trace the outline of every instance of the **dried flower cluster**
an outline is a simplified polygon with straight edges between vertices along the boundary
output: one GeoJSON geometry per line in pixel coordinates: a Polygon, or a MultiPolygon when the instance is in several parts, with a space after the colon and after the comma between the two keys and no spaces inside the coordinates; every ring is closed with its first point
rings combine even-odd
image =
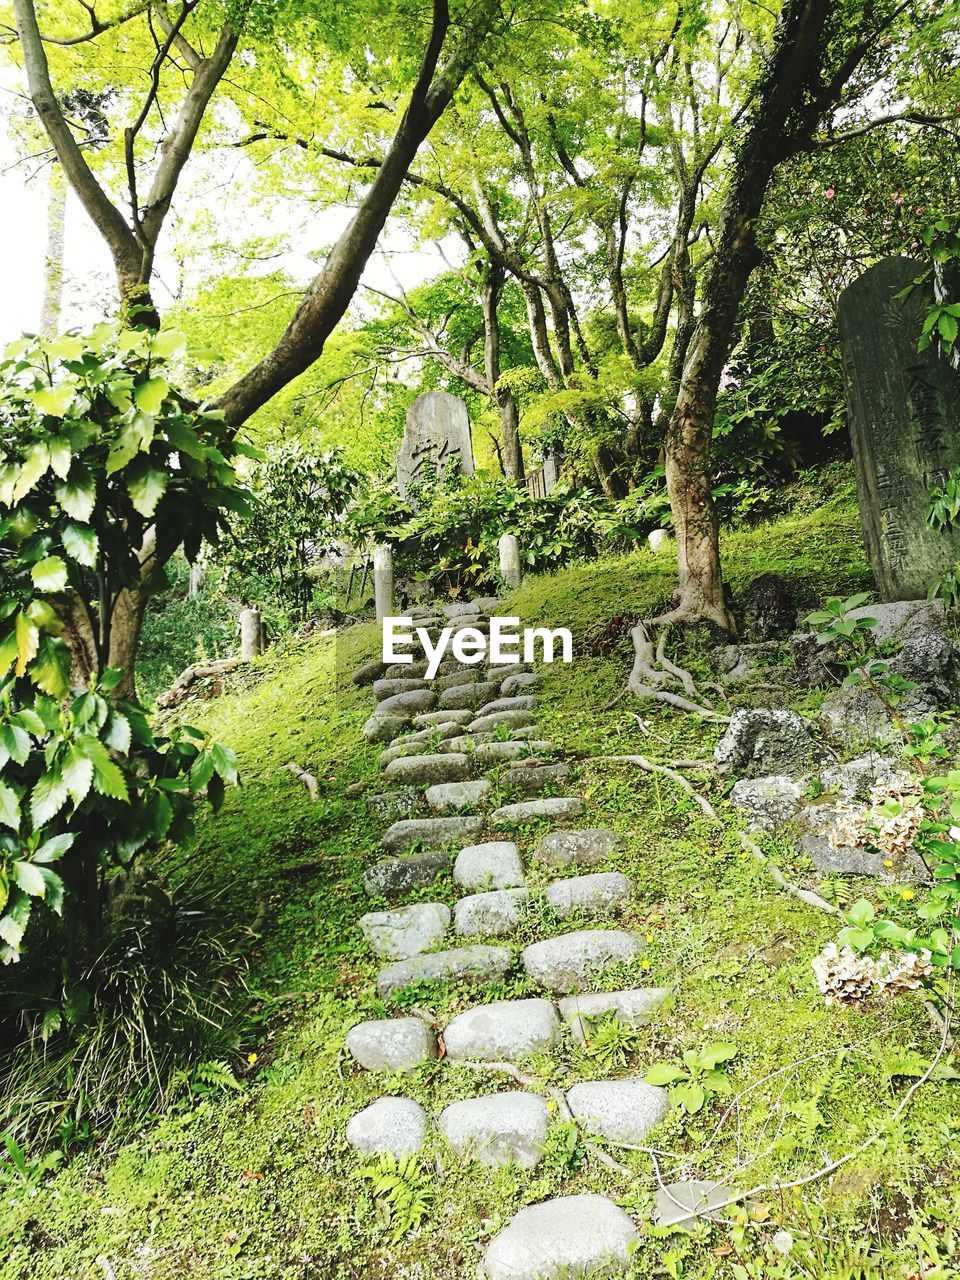
{"type": "Polygon", "coordinates": [[[884,952],[877,958],[857,954],[848,946],[839,949],[836,943],[830,943],[813,960],[812,965],[819,989],[828,1005],[850,1005],[862,1002],[873,996],[890,997],[919,988],[932,971],[930,951],[895,953],[884,952]]]}
{"type": "Polygon", "coordinates": [[[873,785],[868,806],[838,805],[838,820],[830,837],[831,842],[836,846],[851,845],[871,845],[890,859],[901,860],[911,852],[924,817],[921,793],[916,775],[903,773],[873,785]]]}

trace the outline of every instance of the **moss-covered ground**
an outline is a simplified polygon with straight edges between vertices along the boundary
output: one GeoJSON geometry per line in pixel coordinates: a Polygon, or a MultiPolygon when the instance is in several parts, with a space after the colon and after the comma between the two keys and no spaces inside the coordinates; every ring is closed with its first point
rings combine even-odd
{"type": "MultiPolygon", "coordinates": [[[[898,1115],[896,1110],[937,1045],[918,998],[906,997],[856,1012],[827,1007],[815,990],[809,959],[836,931],[836,921],[782,894],[753,859],[743,854],[722,784],[691,773],[724,815],[718,828],[671,782],[598,757],[641,751],[657,759],[710,757],[719,728],[626,698],[609,707],[629,668],[629,643],[612,619],[644,615],[667,601],[675,576],[670,558],[643,551],[528,581],[510,602],[524,622],[571,626],[577,655],[573,666],[547,670],[540,701],[539,722],[574,765],[594,823],[615,826],[625,837],[615,863],[636,879],[637,893],[626,923],[646,937],[644,956],[622,980],[670,988],[673,994],[647,1027],[614,1048],[619,1065],[566,1041],[558,1053],[525,1069],[548,1083],[645,1068],[721,1038],[738,1046],[728,1070],[737,1100],[717,1099],[692,1118],[675,1111],[653,1136],[657,1152],[609,1150],[621,1168],[609,1168],[558,1122],[536,1173],[460,1166],[435,1140],[407,1184],[430,1209],[420,1226],[406,1232],[343,1139],[347,1118],[378,1092],[418,1097],[435,1116],[450,1099],[505,1087],[503,1077],[435,1063],[411,1077],[379,1081],[355,1070],[341,1050],[345,1032],[357,1020],[391,1012],[371,994],[375,968],[354,924],[365,908],[361,870],[377,857],[381,826],[369,818],[364,795],[379,788],[378,751],[360,736],[372,699],[345,679],[379,644],[372,626],[275,648],[242,686],[188,711],[238,751],[244,778],[219,817],[206,823],[188,869],[222,891],[222,908],[238,929],[255,921],[258,937],[248,978],[252,1000],[232,1061],[241,1088],[208,1095],[157,1119],[113,1146],[83,1149],[40,1186],[0,1188],[1,1280],[321,1280],[473,1277],[482,1245],[524,1205],[553,1194],[602,1190],[647,1223],[658,1177],[727,1175],[739,1187],[794,1181],[878,1137],[833,1174],[796,1189],[756,1194],[746,1227],[727,1219],[684,1236],[645,1226],[634,1266],[637,1277],[881,1276],[941,1278],[960,1274],[959,1088],[948,1080],[925,1083],[898,1115]],[[318,776],[322,792],[316,804],[283,766],[292,759],[318,776]],[[785,1228],[796,1242],[783,1254],[785,1228]]],[[[870,586],[855,515],[829,509],[728,536],[724,556],[734,592],[763,571],[790,577],[803,604],[870,586]]],[[[401,997],[443,1019],[469,1002],[527,992],[526,979],[516,976],[484,990],[434,989],[401,997]]],[[[807,874],[787,846],[766,848],[797,879],[807,874]]],[[[570,927],[543,917],[535,922],[540,936],[570,927]]],[[[449,881],[431,895],[453,901],[449,881]]]]}

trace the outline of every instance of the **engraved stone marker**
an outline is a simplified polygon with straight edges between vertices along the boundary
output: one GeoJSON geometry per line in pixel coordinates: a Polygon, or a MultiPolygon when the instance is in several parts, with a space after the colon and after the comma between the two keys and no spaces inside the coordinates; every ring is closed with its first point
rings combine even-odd
{"type": "Polygon", "coordinates": [[[407,411],[403,441],[397,460],[398,491],[405,497],[410,487],[424,478],[428,463],[439,470],[452,459],[457,459],[460,473],[466,476],[474,471],[471,432],[467,406],[461,398],[445,392],[435,391],[418,396],[407,411]]]}
{"type": "Polygon", "coordinates": [[[960,468],[960,375],[931,347],[920,353],[916,348],[926,308],[919,289],[897,298],[923,270],[919,263],[903,257],[890,257],[876,264],[850,285],[840,297],[838,312],[847,404],[865,542],[882,600],[922,599],[941,574],[960,559],[960,532],[934,530],[926,521],[930,490],[941,487],[951,469],[960,468]]]}

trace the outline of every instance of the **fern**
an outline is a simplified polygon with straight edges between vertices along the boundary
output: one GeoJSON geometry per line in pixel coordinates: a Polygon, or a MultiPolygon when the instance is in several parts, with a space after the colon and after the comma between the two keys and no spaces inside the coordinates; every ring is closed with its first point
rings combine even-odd
{"type": "Polygon", "coordinates": [[[388,1224],[391,1229],[391,1240],[395,1243],[422,1223],[428,1216],[435,1200],[435,1193],[428,1177],[415,1156],[409,1155],[398,1158],[391,1154],[383,1154],[376,1163],[363,1168],[361,1176],[370,1182],[373,1196],[385,1208],[388,1224]]]}

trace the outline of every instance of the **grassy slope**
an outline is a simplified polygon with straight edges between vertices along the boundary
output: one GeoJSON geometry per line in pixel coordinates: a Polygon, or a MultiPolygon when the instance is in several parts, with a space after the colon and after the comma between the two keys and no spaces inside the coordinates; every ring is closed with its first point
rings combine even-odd
{"type": "MultiPolygon", "coordinates": [[[[644,1215],[657,1182],[649,1154],[616,1152],[635,1174],[624,1178],[582,1154],[566,1160],[559,1131],[536,1175],[460,1168],[437,1147],[429,1153],[426,1189],[436,1195],[429,1225],[394,1244],[342,1135],[347,1117],[376,1092],[400,1091],[425,1100],[433,1114],[455,1097],[504,1087],[504,1080],[448,1066],[386,1084],[353,1071],[340,1053],[350,1023],[389,1011],[369,994],[375,967],[359,944],[355,920],[365,908],[360,869],[377,856],[378,825],[367,821],[363,789],[377,787],[376,751],[359,736],[371,696],[336,679],[374,651],[377,637],[370,626],[270,655],[256,687],[210,704],[202,718],[240,754],[245,782],[216,824],[209,824],[191,864],[224,890],[226,907],[242,922],[267,907],[251,981],[259,1012],[238,1052],[245,1089],[160,1120],[122,1150],[77,1158],[34,1197],[16,1196],[0,1214],[2,1280],[66,1278],[268,1280],[281,1277],[427,1277],[444,1280],[473,1275],[479,1246],[524,1204],[561,1191],[600,1189],[644,1215]],[[292,759],[318,774],[324,791],[316,805],[282,767],[292,759]]],[[[809,958],[833,933],[830,920],[777,893],[753,862],[742,859],[733,821],[717,831],[672,784],[590,757],[641,750],[669,757],[709,756],[718,731],[643,707],[663,741],[640,732],[631,703],[603,708],[625,679],[627,648],[600,643],[598,624],[618,614],[646,612],[670,593],[670,559],[642,553],[529,581],[514,599],[524,621],[571,625],[580,655],[572,668],[548,672],[540,717],[551,736],[575,761],[596,822],[614,824],[626,837],[618,863],[637,880],[636,905],[627,921],[650,940],[644,959],[621,978],[675,988],[661,1015],[641,1034],[628,1064],[635,1070],[722,1036],[741,1046],[732,1072],[737,1089],[756,1084],[716,1135],[717,1105],[685,1127],[672,1116],[657,1133],[659,1148],[687,1158],[687,1173],[716,1173],[747,1161],[740,1185],[815,1168],[823,1155],[850,1151],[875,1131],[903,1095],[902,1050],[931,1054],[933,1038],[915,1000],[857,1014],[827,1009],[814,993],[809,958]]],[[[849,1233],[886,1241],[892,1277],[917,1271],[916,1250],[899,1238],[910,1218],[956,1218],[954,1142],[960,1126],[960,1097],[953,1085],[930,1084],[878,1145],[802,1196],[766,1197],[771,1223],[801,1230],[829,1219],[833,1238],[849,1233]]],[[[834,512],[729,537],[725,553],[733,588],[772,568],[792,576],[805,599],[861,588],[868,578],[854,518],[834,512]]],[[[729,1257],[713,1253],[728,1232],[703,1228],[693,1240],[645,1230],[636,1275],[731,1276],[729,1257]]],[[[529,1069],[553,1080],[606,1074],[598,1061],[567,1044],[557,1057],[529,1069]]],[[[430,994],[430,1007],[441,1019],[480,995],[454,990],[430,994]]],[[[488,990],[492,997],[525,993],[525,979],[516,976],[488,990]]],[[[767,1226],[761,1226],[737,1249],[747,1263],[767,1226]]],[[[660,1157],[665,1178],[681,1166],[670,1156],[660,1157]]],[[[808,1274],[859,1275],[826,1267],[808,1274]]],[[[540,933],[562,928],[542,919],[540,933]]]]}

